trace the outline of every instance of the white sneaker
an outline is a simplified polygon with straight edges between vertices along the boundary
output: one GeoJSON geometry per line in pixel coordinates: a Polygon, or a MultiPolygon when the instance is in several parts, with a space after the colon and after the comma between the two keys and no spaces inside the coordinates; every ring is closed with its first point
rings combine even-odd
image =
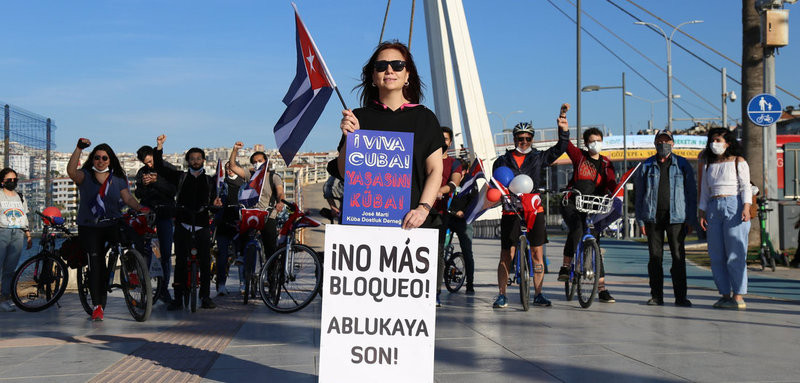
{"type": "Polygon", "coordinates": [[[224,286],[220,286],[217,290],[217,297],[224,296],[228,295],[228,292],[225,286],[223,285],[224,286]]]}
{"type": "Polygon", "coordinates": [[[11,312],[16,311],[16,307],[15,306],[10,300],[5,300],[7,301],[0,302],[0,311],[3,312],[11,312]]]}

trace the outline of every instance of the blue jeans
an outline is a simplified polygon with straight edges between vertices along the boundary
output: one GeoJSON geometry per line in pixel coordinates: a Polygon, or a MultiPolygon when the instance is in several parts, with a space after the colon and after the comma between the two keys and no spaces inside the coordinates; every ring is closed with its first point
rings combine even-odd
{"type": "Polygon", "coordinates": [[[159,239],[161,258],[161,264],[163,272],[163,288],[168,290],[171,272],[171,262],[174,228],[174,220],[170,217],[165,218],[159,218],[156,223],[157,234],[159,239]]]}
{"type": "MultiPolygon", "coordinates": [[[[233,243],[234,247],[234,252],[238,253],[241,244],[239,240],[234,240],[232,235],[225,234],[218,232],[216,238],[218,250],[216,262],[217,264],[216,287],[218,291],[220,286],[225,286],[227,279],[227,272],[229,267],[228,262],[229,253],[228,252],[230,243],[233,243]]],[[[242,267],[240,264],[239,269],[239,275],[242,276],[242,267]]]]}
{"type": "Polygon", "coordinates": [[[13,276],[16,270],[19,259],[25,244],[24,233],[23,229],[18,229],[0,228],[0,266],[2,270],[0,293],[3,297],[10,297],[11,293],[13,276]]]}
{"type": "Polygon", "coordinates": [[[706,214],[708,225],[707,234],[708,250],[711,261],[712,274],[719,293],[723,295],[733,294],[747,294],[747,276],[746,261],[748,238],[751,222],[742,222],[743,201],[737,195],[719,198],[712,198],[708,204],[706,214]]]}

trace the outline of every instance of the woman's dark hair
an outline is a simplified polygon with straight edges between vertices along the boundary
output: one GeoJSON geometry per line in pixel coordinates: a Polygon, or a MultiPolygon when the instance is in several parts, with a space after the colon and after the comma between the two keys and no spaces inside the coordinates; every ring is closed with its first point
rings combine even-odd
{"type": "Polygon", "coordinates": [[[734,132],[727,128],[721,127],[710,129],[708,134],[706,148],[701,152],[702,161],[707,165],[731,157],[744,157],[744,150],[736,138],[734,132]],[[719,135],[721,135],[728,145],[728,147],[722,156],[715,155],[711,149],[712,138],[719,135]]]}
{"type": "Polygon", "coordinates": [[[186,152],[185,157],[186,162],[190,161],[189,160],[190,155],[193,153],[200,153],[203,160],[206,158],[205,153],[202,149],[196,147],[192,147],[194,148],[191,148],[186,152]]]}
{"type": "Polygon", "coordinates": [[[83,165],[82,168],[90,172],[92,171],[93,164],[93,160],[96,153],[99,150],[105,151],[109,157],[109,168],[112,172],[114,176],[119,177],[125,179],[127,178],[118,158],[111,147],[105,143],[101,143],[93,148],[93,149],[90,153],[88,158],[83,165]]]}
{"type": "Polygon", "coordinates": [[[142,162],[144,162],[145,157],[149,155],[154,157],[154,151],[153,147],[146,145],[144,145],[137,150],[137,158],[142,162]]]}
{"type": "Polygon", "coordinates": [[[14,170],[11,168],[5,168],[1,170],[0,171],[0,182],[2,182],[7,174],[12,173],[14,173],[17,177],[18,175],[18,173],[14,170]]]}
{"type": "Polygon", "coordinates": [[[414,104],[419,104],[423,97],[421,92],[423,85],[421,81],[411,53],[406,45],[396,40],[380,43],[368,61],[362,69],[361,79],[361,83],[353,89],[359,89],[362,106],[366,106],[373,101],[379,101],[379,92],[377,87],[373,85],[374,62],[376,61],[378,56],[383,50],[392,49],[398,50],[402,55],[406,63],[405,70],[407,70],[409,75],[408,80],[408,86],[403,87],[403,95],[405,99],[414,104]]]}
{"type": "Polygon", "coordinates": [[[601,130],[597,128],[589,128],[583,132],[583,142],[586,143],[589,139],[589,137],[593,135],[597,135],[601,137],[601,139],[603,138],[603,134],[601,130]]]}

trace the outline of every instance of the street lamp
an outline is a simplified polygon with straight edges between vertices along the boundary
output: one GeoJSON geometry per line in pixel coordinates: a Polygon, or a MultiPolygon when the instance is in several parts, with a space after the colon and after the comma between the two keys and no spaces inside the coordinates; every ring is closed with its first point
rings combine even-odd
{"type": "MultiPolygon", "coordinates": [[[[654,107],[655,103],[662,102],[668,100],[667,98],[660,99],[654,100],[647,99],[639,96],[634,95],[632,92],[626,92],[626,95],[643,101],[651,103],[650,124],[649,129],[654,129],[654,107]]],[[[673,99],[680,98],[680,94],[673,95],[673,99]]]]}
{"type": "MultiPolygon", "coordinates": [[[[595,85],[584,86],[581,90],[583,92],[587,92],[596,91],[604,89],[622,89],[622,112],[623,144],[623,174],[628,171],[627,152],[627,139],[626,116],[626,93],[625,86],[625,74],[623,71],[622,76],[622,86],[617,86],[603,87],[595,85]]],[[[627,191],[625,187],[623,190],[623,216],[624,238],[628,238],[628,231],[627,196],[627,191]]]]}
{"type": "MultiPolygon", "coordinates": [[[[490,111],[486,112],[490,115],[495,115],[501,118],[503,126],[503,132],[506,132],[507,128],[506,129],[506,124],[507,118],[514,114],[520,114],[525,112],[521,110],[517,110],[509,113],[504,116],[498,113],[490,111]]],[[[504,144],[506,144],[507,146],[507,141],[506,143],[504,139],[504,144]]]]}
{"type": "Polygon", "coordinates": [[[688,24],[693,24],[702,23],[702,20],[690,20],[682,23],[676,26],[668,37],[664,30],[656,24],[640,21],[633,23],[639,25],[647,25],[656,28],[665,38],[667,45],[667,60],[668,92],[668,130],[672,131],[673,129],[672,123],[673,117],[673,107],[672,84],[672,74],[671,51],[671,45],[675,32],[682,26],[688,24]]]}

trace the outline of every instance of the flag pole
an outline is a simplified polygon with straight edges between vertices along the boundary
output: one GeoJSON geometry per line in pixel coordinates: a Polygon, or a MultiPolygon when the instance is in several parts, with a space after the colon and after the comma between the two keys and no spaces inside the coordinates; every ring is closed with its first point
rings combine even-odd
{"type": "MultiPolygon", "coordinates": [[[[344,109],[348,109],[344,100],[333,78],[331,73],[328,68],[321,54],[318,54],[318,58],[320,62],[324,69],[325,75],[328,80],[335,91],[342,104],[344,109]]],[[[298,9],[295,3],[291,2],[292,6],[294,9],[298,22],[302,24],[304,29],[306,30],[310,41],[315,51],[315,52],[319,52],[314,40],[309,30],[305,26],[300,17],[298,9]]]]}

